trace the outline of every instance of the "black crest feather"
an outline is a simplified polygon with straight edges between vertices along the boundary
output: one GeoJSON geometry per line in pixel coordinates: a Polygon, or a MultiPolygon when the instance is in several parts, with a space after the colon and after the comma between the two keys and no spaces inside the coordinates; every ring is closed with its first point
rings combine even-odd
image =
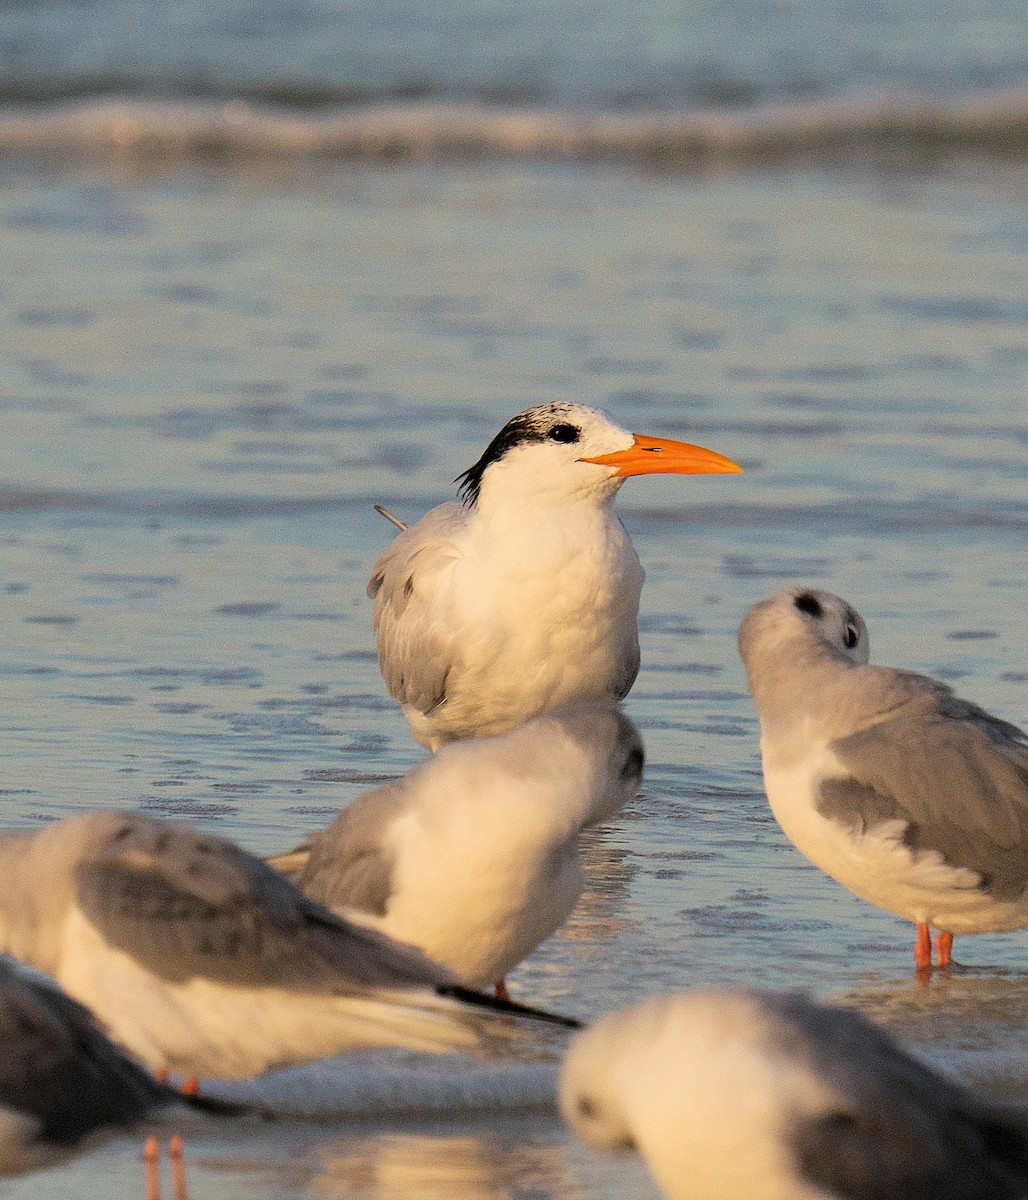
{"type": "Polygon", "coordinates": [[[580,432],[570,419],[576,406],[566,403],[550,403],[523,411],[508,421],[492,440],[478,461],[454,479],[459,486],[458,493],[467,507],[472,507],[478,500],[483,476],[488,467],[499,460],[510,450],[519,445],[550,440],[552,430],[560,434],[552,440],[566,444],[578,440],[577,436],[571,436],[570,431],[580,432]]]}

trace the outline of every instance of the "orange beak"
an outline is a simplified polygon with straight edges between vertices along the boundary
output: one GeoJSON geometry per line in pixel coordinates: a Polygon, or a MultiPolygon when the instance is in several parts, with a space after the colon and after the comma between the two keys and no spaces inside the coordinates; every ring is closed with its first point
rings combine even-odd
{"type": "Polygon", "coordinates": [[[626,449],[594,457],[583,457],[579,461],[616,467],[616,476],[628,476],[663,473],[684,474],[703,474],[742,473],[743,468],[731,460],[715,452],[699,446],[667,439],[656,438],[635,434],[633,445],[626,449]]]}

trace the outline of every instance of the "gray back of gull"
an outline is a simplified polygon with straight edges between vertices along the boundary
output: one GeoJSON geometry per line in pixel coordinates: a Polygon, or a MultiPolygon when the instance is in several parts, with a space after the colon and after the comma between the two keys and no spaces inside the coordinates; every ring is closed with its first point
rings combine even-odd
{"type": "Polygon", "coordinates": [[[787,1136],[800,1174],[810,1183],[843,1200],[1021,1200],[1028,1192],[1028,1125],[1023,1114],[988,1103],[915,1060],[888,1035],[857,1012],[814,1004],[801,996],[763,994],[762,1007],[774,1016],[771,1035],[781,1053],[808,1062],[815,1073],[830,1085],[838,1098],[831,1111],[794,1121],[787,1136]]]}
{"type": "Polygon", "coordinates": [[[306,864],[297,876],[297,883],[307,895],[328,907],[350,908],[380,916],[385,914],[394,889],[393,876],[396,861],[384,843],[385,832],[390,824],[405,811],[407,790],[403,780],[374,789],[355,798],[323,832],[312,835],[308,841],[309,853],[306,864]]]}
{"type": "Polygon", "coordinates": [[[950,865],[972,869],[981,876],[981,886],[997,898],[1015,898],[1028,886],[1028,743],[1022,730],[955,696],[949,687],[927,677],[890,668],[864,667],[851,671],[852,686],[876,697],[875,711],[861,729],[830,744],[850,776],[822,781],[817,806],[822,814],[859,831],[898,817],[908,823],[902,839],[913,851],[936,850],[950,865]]]}
{"type": "MultiPolygon", "coordinates": [[[[358,994],[373,989],[412,989],[452,983],[452,976],[417,950],[336,917],[258,859],[227,840],[137,814],[104,811],[73,818],[29,836],[51,852],[35,874],[35,890],[43,908],[50,888],[67,886],[61,874],[70,872],[74,903],[108,944],[127,953],[156,977],[175,983],[198,977],[236,986],[283,988],[307,993],[358,994]]],[[[23,899],[20,908],[31,921],[36,915],[23,899]]]]}

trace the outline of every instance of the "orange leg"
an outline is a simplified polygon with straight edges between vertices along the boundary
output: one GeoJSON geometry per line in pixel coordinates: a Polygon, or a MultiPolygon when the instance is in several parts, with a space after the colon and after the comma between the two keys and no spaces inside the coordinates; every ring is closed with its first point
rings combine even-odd
{"type": "MultiPolygon", "coordinates": [[[[200,1087],[198,1078],[194,1076],[188,1076],[181,1085],[178,1090],[182,1095],[189,1096],[195,1096],[199,1094],[200,1087]]],[[[154,1071],[154,1078],[161,1084],[168,1085],[170,1081],[169,1071],[165,1068],[160,1068],[154,1071]]]]}
{"type": "Polygon", "coordinates": [[[930,970],[932,963],[932,945],[930,927],[925,923],[918,923],[916,927],[916,936],[914,954],[916,967],[918,971],[930,970]]]}
{"type": "Polygon", "coordinates": [[[151,1136],[146,1140],[142,1157],[145,1167],[145,1190],[146,1200],[159,1200],[159,1144],[156,1137],[151,1136]]]}
{"type": "Polygon", "coordinates": [[[951,961],[952,949],[954,937],[952,933],[945,931],[939,931],[936,942],[937,958],[937,965],[942,968],[950,965],[951,961]]]}
{"type": "Polygon", "coordinates": [[[173,1185],[173,1194],[174,1200],[188,1200],[188,1194],[183,1154],[184,1146],[182,1135],[177,1134],[169,1141],[169,1157],[172,1163],[173,1185]]]}
{"type": "Polygon", "coordinates": [[[510,996],[505,981],[506,980],[502,978],[494,984],[494,994],[499,1000],[510,1001],[510,996]]]}

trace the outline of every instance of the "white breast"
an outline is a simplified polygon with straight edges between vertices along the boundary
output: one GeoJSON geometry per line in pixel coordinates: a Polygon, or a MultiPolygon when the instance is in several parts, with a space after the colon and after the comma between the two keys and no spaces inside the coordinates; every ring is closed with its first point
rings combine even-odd
{"type": "Polygon", "coordinates": [[[827,745],[812,743],[808,754],[785,765],[776,765],[762,739],[765,787],[773,814],[790,840],[811,862],[862,899],[913,922],[924,922],[953,933],[996,932],[1024,927],[1028,912],[1023,904],[995,900],[980,888],[980,878],[974,870],[948,865],[937,851],[913,851],[902,842],[906,821],[888,820],[866,831],[853,830],[841,822],[822,816],[814,805],[821,780],[847,777],[848,772],[827,745]]]}
{"type": "Polygon", "coordinates": [[[389,833],[388,851],[394,858],[393,890],[385,915],[372,917],[347,911],[343,915],[364,922],[396,939],[416,945],[431,958],[454,971],[464,985],[483,989],[507,974],[567,919],[577,902],[583,883],[575,844],[556,847],[531,837],[523,823],[532,818],[532,806],[513,803],[505,809],[497,803],[461,805],[466,833],[461,837],[448,821],[437,837],[431,820],[414,811],[398,819],[389,833]]]}
{"type": "Polygon", "coordinates": [[[454,736],[493,736],[519,726],[536,715],[574,701],[619,700],[633,680],[625,677],[625,665],[637,652],[637,617],[644,572],[627,535],[612,511],[589,512],[580,524],[564,521],[559,532],[540,528],[527,519],[515,528],[488,526],[451,568],[461,652],[447,678],[445,703],[428,715],[404,709],[419,739],[436,746],[454,736]]]}

